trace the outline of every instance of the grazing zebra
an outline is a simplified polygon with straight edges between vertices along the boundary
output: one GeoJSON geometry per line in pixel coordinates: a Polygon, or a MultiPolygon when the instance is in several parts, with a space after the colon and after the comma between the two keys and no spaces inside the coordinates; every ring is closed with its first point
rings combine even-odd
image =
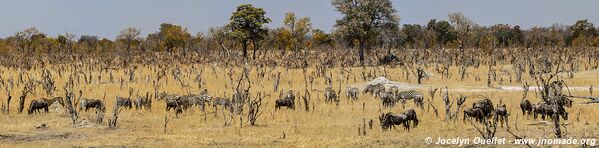
{"type": "Polygon", "coordinates": [[[222,107],[226,110],[229,110],[232,114],[233,110],[233,106],[230,100],[225,98],[219,97],[217,97],[213,100],[212,105],[215,110],[215,114],[218,106],[219,105],[224,106],[222,107]]]}
{"type": "Polygon", "coordinates": [[[358,88],[354,87],[351,87],[347,86],[345,92],[346,90],[346,95],[348,98],[349,99],[354,100],[354,101],[358,99],[358,96],[359,92],[358,88]]]}
{"type": "Polygon", "coordinates": [[[396,95],[399,93],[399,87],[397,86],[391,86],[388,91],[389,92],[390,92],[396,95]]]}
{"type": "Polygon", "coordinates": [[[365,94],[369,94],[369,93],[374,95],[378,97],[379,93],[386,91],[385,90],[385,88],[383,84],[381,83],[377,83],[379,84],[369,84],[364,88],[362,92],[365,94]]]}
{"type": "Polygon", "coordinates": [[[422,94],[418,92],[413,90],[408,90],[410,91],[404,91],[397,93],[396,98],[402,100],[414,100],[414,104],[422,109],[423,109],[424,103],[424,99],[423,94],[422,94]]]}
{"type": "Polygon", "coordinates": [[[389,92],[384,92],[380,93],[380,96],[379,96],[382,102],[383,107],[391,107],[395,106],[396,102],[398,101],[393,93],[389,92]]]}
{"type": "Polygon", "coordinates": [[[141,96],[137,98],[134,103],[135,105],[136,110],[141,109],[151,110],[151,103],[152,103],[150,98],[141,96]]]}

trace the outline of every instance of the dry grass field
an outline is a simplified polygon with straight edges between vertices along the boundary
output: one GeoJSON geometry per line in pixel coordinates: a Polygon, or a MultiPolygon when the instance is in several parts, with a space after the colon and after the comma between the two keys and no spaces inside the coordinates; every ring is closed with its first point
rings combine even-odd
{"type": "MultiPolygon", "coordinates": [[[[414,147],[428,146],[423,139],[427,137],[439,137],[450,138],[455,137],[472,138],[481,136],[470,122],[462,120],[461,110],[456,119],[446,120],[444,103],[442,99],[446,86],[449,91],[449,97],[452,102],[461,94],[468,97],[462,109],[472,106],[474,101],[487,97],[495,103],[504,102],[509,112],[509,127],[516,135],[529,138],[554,138],[552,123],[546,124],[529,116],[523,116],[519,106],[522,96],[521,83],[510,82],[510,75],[498,73],[497,80],[492,82],[494,87],[513,88],[519,89],[500,89],[487,87],[487,68],[482,65],[479,69],[469,68],[467,78],[461,81],[458,75],[458,68],[450,67],[451,78],[443,78],[431,68],[424,70],[430,73],[430,78],[424,79],[423,84],[416,84],[416,79],[411,70],[407,80],[402,68],[385,67],[332,68],[325,73],[331,76],[333,89],[340,92],[340,102],[338,106],[333,103],[325,103],[323,92],[327,85],[325,77],[315,77],[316,68],[307,69],[305,75],[302,69],[266,68],[249,68],[250,83],[241,85],[245,87],[250,86],[250,97],[254,99],[259,92],[269,95],[262,101],[261,113],[254,126],[250,126],[247,120],[247,108],[241,116],[242,122],[237,115],[225,127],[225,119],[231,117],[230,112],[222,112],[220,105],[217,112],[210,106],[203,113],[197,106],[176,117],[174,111],[166,112],[166,102],[153,100],[152,110],[123,109],[119,116],[117,127],[109,129],[107,122],[112,116],[116,96],[128,97],[130,88],[134,90],[131,99],[149,93],[152,97],[155,91],[154,82],[161,67],[139,65],[134,72],[135,80],[129,81],[128,69],[114,70],[92,70],[80,67],[76,70],[81,72],[79,79],[74,78],[74,91],[77,98],[81,89],[83,98],[94,98],[102,100],[107,105],[103,123],[97,124],[95,110],[81,112],[74,128],[70,116],[57,102],[50,107],[50,113],[28,115],[26,111],[31,100],[43,97],[65,96],[64,86],[68,79],[68,75],[75,69],[69,65],[53,65],[46,68],[51,72],[56,88],[52,96],[46,94],[41,86],[37,86],[33,93],[26,96],[24,113],[18,113],[18,101],[24,84],[19,84],[20,73],[25,81],[30,78],[38,80],[42,74],[41,70],[30,71],[0,67],[0,75],[5,82],[3,86],[0,101],[6,104],[6,87],[10,87],[9,80],[13,80],[14,85],[9,95],[13,96],[10,106],[10,113],[0,115],[0,147],[69,147],[73,146],[94,147],[201,147],[209,146],[226,147],[397,147],[401,146],[414,147]],[[403,109],[399,104],[391,108],[382,108],[380,100],[369,94],[360,93],[358,101],[350,102],[345,95],[345,88],[352,85],[361,88],[376,77],[384,77],[390,81],[397,82],[424,94],[425,100],[430,99],[429,88],[439,88],[432,103],[438,110],[440,116],[436,117],[427,102],[424,109],[418,108],[409,100],[403,109]],[[400,113],[409,108],[415,109],[420,122],[418,126],[407,131],[400,126],[390,130],[382,131],[378,117],[382,111],[400,113]],[[281,90],[294,90],[297,97],[295,110],[285,109],[275,110],[275,102],[281,90]],[[304,110],[303,96],[307,86],[310,96],[309,112],[304,110]],[[274,90],[277,73],[280,73],[279,91],[274,90]],[[314,78],[313,83],[306,84],[305,76],[314,78]],[[366,79],[362,78],[363,73],[372,74],[366,79]],[[85,76],[92,77],[91,82],[86,83],[85,76]],[[373,121],[372,128],[368,127],[369,120],[373,121]],[[359,133],[366,126],[365,135],[359,133]],[[264,77],[259,77],[260,70],[264,72],[264,77]],[[58,70],[63,68],[65,72],[61,75],[58,70]],[[169,119],[165,130],[165,118],[169,119]],[[42,123],[48,127],[38,128],[42,123]],[[109,81],[112,74],[113,81],[109,81]]],[[[158,91],[183,95],[191,93],[197,94],[205,88],[212,97],[223,96],[230,97],[242,73],[242,67],[230,68],[223,68],[213,65],[172,65],[168,68],[179,68],[181,83],[173,77],[172,70],[166,70],[165,76],[158,83],[158,91]]],[[[595,113],[599,112],[598,104],[580,104],[588,100],[575,98],[573,107],[565,109],[570,113],[569,119],[562,122],[565,126],[564,137],[585,138],[599,138],[599,118],[595,113]]],[[[599,71],[595,70],[575,72],[573,79],[564,74],[559,76],[569,85],[571,95],[589,96],[589,86],[599,84],[599,71]]],[[[534,80],[525,74],[523,80],[532,86],[527,97],[534,105],[541,100],[536,93],[534,80]]],[[[505,131],[506,127],[498,127],[496,137],[513,140],[514,136],[505,131]]],[[[502,147],[512,147],[515,145],[495,145],[502,147]]],[[[577,145],[564,145],[569,148],[577,145]]],[[[455,103],[451,111],[456,109],[455,103]]]]}

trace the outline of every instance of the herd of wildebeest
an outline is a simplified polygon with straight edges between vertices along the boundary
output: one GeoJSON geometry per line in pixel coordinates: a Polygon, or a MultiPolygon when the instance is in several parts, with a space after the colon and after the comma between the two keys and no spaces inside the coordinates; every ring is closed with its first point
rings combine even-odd
{"type": "MultiPolygon", "coordinates": [[[[409,130],[410,126],[416,127],[420,121],[414,109],[405,109],[405,103],[408,101],[414,101],[414,106],[423,109],[425,104],[424,95],[418,91],[412,89],[408,90],[400,90],[398,86],[391,86],[386,88],[384,83],[371,83],[364,86],[361,93],[365,95],[370,95],[378,99],[382,102],[381,106],[386,108],[393,107],[400,102],[405,110],[403,113],[395,113],[391,112],[381,113],[379,117],[380,125],[384,130],[392,128],[396,125],[403,125],[406,130],[409,130]]],[[[233,114],[235,105],[236,98],[246,98],[249,93],[247,90],[243,91],[237,91],[231,98],[210,96],[206,88],[198,94],[189,94],[183,95],[167,93],[163,92],[156,95],[155,100],[159,102],[164,102],[166,111],[174,110],[177,115],[193,107],[197,107],[204,113],[208,105],[216,111],[220,105],[222,109],[232,112],[233,114]]],[[[544,121],[546,117],[568,119],[568,114],[564,108],[572,106],[572,100],[560,93],[563,81],[554,81],[548,88],[549,92],[554,95],[556,102],[548,103],[544,100],[536,104],[532,104],[529,100],[522,99],[520,106],[523,115],[533,116],[535,120],[540,116],[544,121]]],[[[463,120],[472,120],[483,123],[491,119],[495,121],[500,121],[502,126],[507,124],[509,114],[505,104],[495,105],[489,98],[484,98],[474,102],[471,107],[463,110],[463,120]]],[[[149,94],[135,98],[127,97],[116,97],[115,104],[117,108],[151,110],[153,101],[149,94]]],[[[67,110],[63,97],[55,97],[51,99],[43,98],[32,100],[28,109],[28,114],[40,113],[40,109],[48,113],[50,106],[57,102],[67,110]]],[[[286,93],[281,92],[278,99],[275,100],[274,105],[276,111],[282,108],[292,109],[296,109],[296,96],[293,90],[288,90],[286,93]]],[[[98,111],[104,111],[106,107],[105,103],[99,99],[79,98],[79,104],[78,111],[87,111],[92,108],[98,111]]],[[[324,88],[324,101],[327,103],[333,103],[339,105],[340,99],[340,89],[336,92],[331,86],[324,88]]],[[[345,95],[349,101],[357,101],[361,90],[357,87],[349,86],[345,89],[345,95]]]]}

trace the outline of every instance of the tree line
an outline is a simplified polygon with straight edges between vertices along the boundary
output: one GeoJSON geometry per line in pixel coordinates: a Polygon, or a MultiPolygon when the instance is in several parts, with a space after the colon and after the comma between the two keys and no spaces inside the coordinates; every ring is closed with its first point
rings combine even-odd
{"type": "Polygon", "coordinates": [[[536,26],[528,29],[524,29],[517,25],[503,24],[497,24],[490,26],[479,25],[460,13],[450,13],[447,20],[433,19],[426,24],[406,24],[400,25],[398,12],[393,6],[390,0],[332,0],[331,4],[343,16],[336,21],[333,31],[329,33],[313,27],[309,17],[298,17],[292,12],[286,12],[282,27],[268,28],[264,26],[272,20],[267,17],[265,11],[250,4],[240,5],[231,15],[228,23],[220,27],[210,28],[208,32],[202,32],[191,35],[184,26],[166,23],[161,24],[158,31],[143,37],[139,29],[135,27],[131,27],[121,30],[116,39],[112,40],[92,35],[77,35],[70,33],[65,33],[54,37],[47,35],[34,27],[20,31],[11,36],[4,38],[0,38],[0,52],[5,54],[18,53],[24,54],[45,53],[82,53],[93,52],[97,53],[116,52],[132,53],[139,52],[164,52],[173,53],[202,52],[210,50],[241,50],[244,57],[250,57],[247,51],[267,50],[271,51],[290,52],[302,50],[357,49],[360,61],[364,60],[364,52],[374,49],[384,49],[391,50],[398,49],[473,48],[488,52],[500,48],[587,47],[599,47],[599,29],[586,19],[580,20],[571,25],[554,24],[548,27],[542,27],[536,26]]]}

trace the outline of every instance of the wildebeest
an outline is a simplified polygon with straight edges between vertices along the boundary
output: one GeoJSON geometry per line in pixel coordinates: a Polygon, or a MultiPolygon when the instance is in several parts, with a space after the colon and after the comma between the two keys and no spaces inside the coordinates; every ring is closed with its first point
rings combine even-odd
{"type": "Polygon", "coordinates": [[[473,118],[478,122],[482,122],[485,118],[485,117],[482,110],[479,108],[468,108],[463,111],[464,113],[463,120],[466,120],[468,118],[473,118]]]}
{"type": "Polygon", "coordinates": [[[522,111],[522,114],[525,115],[527,114],[530,115],[532,114],[532,105],[529,100],[522,100],[520,104],[520,107],[522,111]]]}
{"type": "Polygon", "coordinates": [[[422,109],[423,107],[424,109],[424,99],[423,94],[420,93],[414,90],[407,90],[409,91],[404,91],[397,93],[396,97],[398,101],[399,100],[403,100],[401,101],[410,100],[414,99],[414,104],[422,109]]]}
{"type": "Polygon", "coordinates": [[[292,89],[285,94],[283,98],[277,99],[275,103],[275,109],[279,109],[281,107],[285,107],[293,109],[295,109],[295,94],[294,96],[292,89]]]}
{"type": "Polygon", "coordinates": [[[91,108],[93,108],[103,110],[106,108],[101,100],[93,99],[89,99],[85,98],[87,99],[82,99],[80,102],[79,110],[80,112],[82,108],[85,108],[85,111],[87,111],[91,108]]]}
{"type": "Polygon", "coordinates": [[[174,109],[181,108],[181,109],[183,108],[182,105],[180,105],[178,100],[181,100],[181,97],[179,96],[174,96],[173,98],[165,99],[166,103],[166,111],[170,111],[170,109],[174,109]]]}
{"type": "Polygon", "coordinates": [[[44,109],[44,110],[47,114],[49,111],[48,106],[49,108],[49,104],[45,101],[41,99],[37,100],[32,100],[30,106],[28,110],[28,114],[31,114],[35,112],[40,113],[39,109],[44,109]]]}
{"type": "Polygon", "coordinates": [[[369,84],[363,89],[362,93],[365,94],[372,94],[376,96],[378,96],[381,91],[382,93],[385,89],[384,85],[382,83],[378,83],[376,84],[369,84]]]}
{"type": "Polygon", "coordinates": [[[279,109],[281,107],[285,107],[293,109],[295,109],[294,101],[290,99],[282,98],[281,99],[277,99],[275,103],[275,109],[279,109]]]}
{"type": "Polygon", "coordinates": [[[348,87],[350,86],[346,87],[346,97],[347,95],[348,99],[353,100],[357,100],[358,98],[359,91],[358,88],[354,87],[348,87]]]}
{"type": "Polygon", "coordinates": [[[133,108],[132,107],[132,102],[130,98],[118,97],[116,97],[116,103],[117,107],[125,107],[129,109],[133,108]]]}
{"type": "Polygon", "coordinates": [[[545,116],[547,116],[551,118],[554,118],[554,115],[558,117],[562,116],[561,117],[565,120],[568,120],[568,114],[563,106],[553,104],[553,105],[542,103],[543,104],[538,104],[534,106],[533,107],[534,119],[538,119],[537,118],[539,114],[541,115],[541,119],[545,120],[545,116]]]}
{"type": "Polygon", "coordinates": [[[150,98],[141,96],[137,98],[134,103],[135,104],[135,108],[138,109],[142,109],[142,108],[144,109],[151,110],[151,104],[152,102],[150,98]]]}
{"type": "MultiPolygon", "coordinates": [[[[379,116],[379,120],[381,124],[382,129],[386,130],[387,129],[394,127],[395,125],[399,125],[403,124],[404,129],[409,131],[410,122],[408,121],[413,120],[409,116],[403,113],[399,114],[395,114],[391,112],[386,113],[382,114],[379,116]]],[[[413,122],[417,123],[417,121],[415,121],[413,122]]]]}
{"type": "Polygon", "coordinates": [[[331,87],[327,87],[324,92],[325,102],[334,102],[338,104],[339,102],[338,92],[337,94],[331,87]]]}
{"type": "Polygon", "coordinates": [[[484,117],[489,118],[491,117],[494,110],[495,110],[492,101],[488,99],[481,99],[483,100],[479,100],[473,103],[472,107],[475,108],[479,108],[484,116],[484,117]]]}
{"type": "Polygon", "coordinates": [[[403,115],[404,114],[406,115],[408,120],[411,121],[412,121],[413,127],[416,127],[418,125],[419,121],[417,117],[417,115],[414,109],[409,109],[405,111],[404,111],[403,115]]]}
{"type": "Polygon", "coordinates": [[[494,120],[496,121],[500,121],[501,124],[499,124],[503,127],[504,122],[507,128],[508,124],[508,118],[509,114],[507,110],[505,103],[504,105],[495,109],[494,114],[494,120]]]}

